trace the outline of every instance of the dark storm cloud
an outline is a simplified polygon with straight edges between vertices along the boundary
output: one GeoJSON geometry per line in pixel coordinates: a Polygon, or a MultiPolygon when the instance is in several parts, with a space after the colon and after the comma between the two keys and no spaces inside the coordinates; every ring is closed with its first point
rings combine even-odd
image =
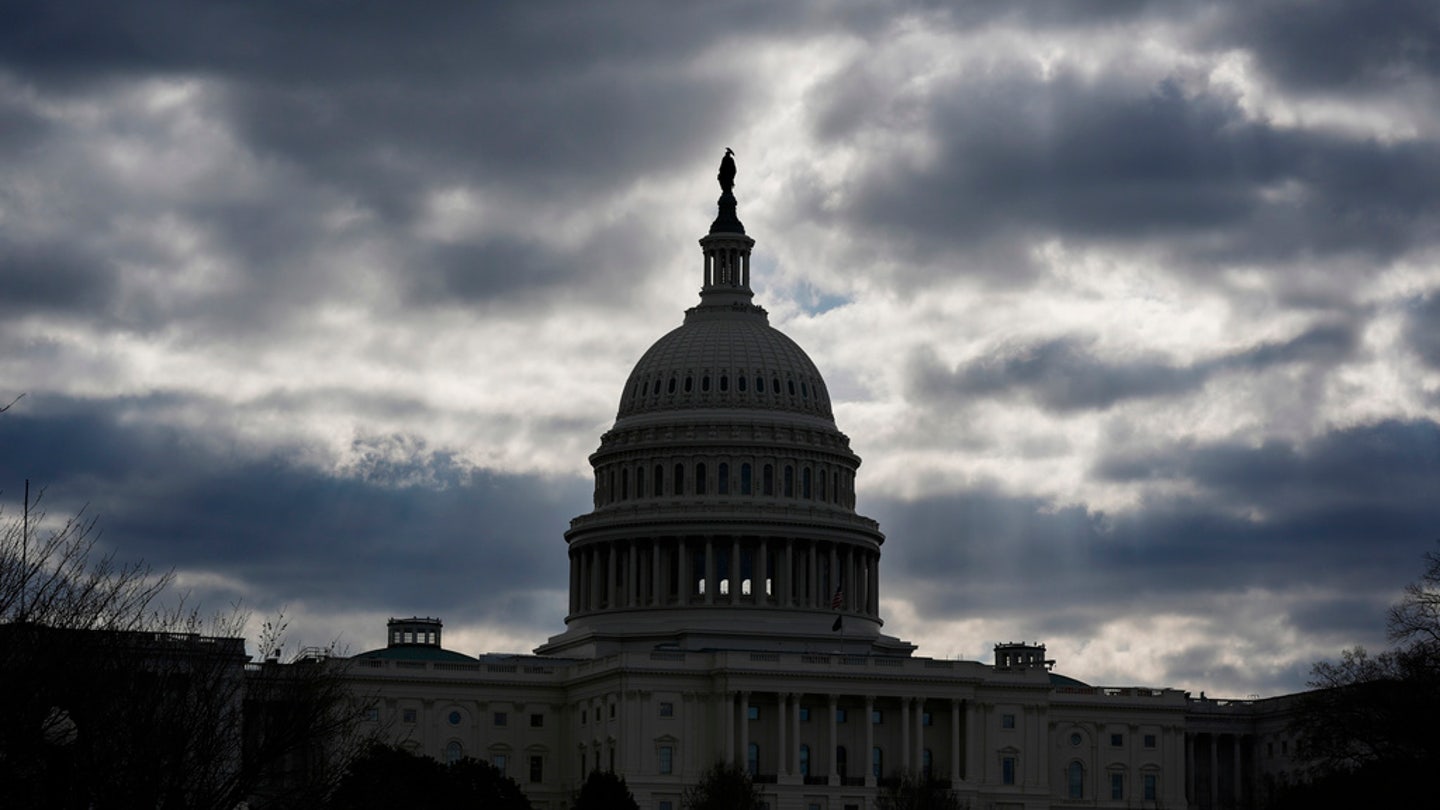
{"type": "MultiPolygon", "coordinates": [[[[1142,603],[1152,612],[1168,604],[1254,588],[1344,593],[1348,604],[1382,608],[1416,573],[1421,555],[1432,546],[1440,519],[1440,502],[1434,496],[1440,477],[1440,423],[1383,423],[1332,432],[1301,448],[1268,446],[1247,451],[1227,444],[1164,448],[1147,457],[1150,464],[1200,488],[1198,496],[1150,496],[1134,509],[1109,514],[981,488],[913,501],[882,499],[866,509],[886,527],[885,559],[893,576],[938,587],[913,591],[928,594],[921,614],[994,615],[999,605],[1017,613],[1017,624],[1074,634],[1076,621],[1090,630],[1142,603]],[[1051,620],[1057,610],[1068,618],[1060,625],[1051,620]]],[[[1303,602],[1291,623],[1313,631],[1338,609],[1333,602],[1303,602]]],[[[1126,460],[1107,473],[1155,477],[1126,460]]],[[[1384,622],[1377,611],[1373,627],[1384,622]]]]}
{"type": "MultiPolygon", "coordinates": [[[[1089,80],[1066,72],[1043,80],[1032,66],[1015,63],[981,75],[963,75],[924,98],[905,96],[897,83],[858,64],[859,80],[845,72],[812,95],[814,137],[826,144],[855,144],[919,130],[934,149],[925,158],[888,154],[858,172],[837,212],[845,225],[871,233],[916,258],[972,254],[955,269],[972,274],[1024,275],[1023,253],[1016,248],[1056,234],[1083,243],[1163,244],[1170,265],[1156,272],[1213,272],[1213,262],[1287,262],[1333,258],[1385,261],[1418,244],[1433,244],[1440,236],[1440,144],[1429,141],[1383,143],[1326,132],[1283,128],[1247,117],[1233,96],[1216,88],[1188,89],[1168,78],[1150,83],[1114,71],[1089,80]],[[986,262],[980,256],[1009,245],[1006,261],[986,262]]],[[[822,218],[828,215],[817,197],[805,205],[804,216],[822,218]]]]}
{"type": "Polygon", "coordinates": [[[34,242],[14,242],[0,228],[0,273],[3,277],[3,287],[0,291],[0,313],[12,318],[23,315],[45,313],[92,314],[102,310],[112,298],[115,292],[114,269],[109,262],[90,253],[85,247],[69,242],[48,241],[34,242]]]}
{"type": "Polygon", "coordinates": [[[1308,90],[1336,90],[1358,92],[1389,89],[1405,79],[1440,79],[1440,6],[1430,0],[1332,0],[1328,2],[1233,2],[1214,33],[1220,45],[1239,44],[1254,54],[1261,69],[1290,87],[1308,90]]]}
{"type": "Polygon", "coordinates": [[[909,370],[909,390],[921,400],[944,401],[957,397],[971,398],[1004,395],[1025,395],[1047,410],[1058,412],[1107,408],[1127,400],[1179,396],[1196,391],[1215,375],[1226,372],[1258,372],[1280,365],[1303,363],[1326,367],[1342,362],[1354,352],[1357,340],[1353,328],[1343,325],[1317,326],[1288,341],[1268,343],[1186,365],[1176,365],[1157,357],[1121,361],[1102,359],[1091,350],[1094,341],[1081,337],[1069,336],[1023,345],[1002,347],[992,354],[948,370],[929,353],[921,351],[912,358],[909,370]]]}
{"type": "Polygon", "coordinates": [[[1404,335],[1409,345],[1425,364],[1434,369],[1440,370],[1440,291],[1434,291],[1414,303],[1407,313],[1404,335]]]}
{"type": "Polygon", "coordinates": [[[152,397],[130,402],[87,402],[36,396],[24,412],[10,411],[0,422],[0,453],[6,460],[8,506],[12,507],[22,476],[44,486],[51,514],[65,514],[85,503],[102,524],[103,542],[123,559],[142,558],[155,567],[218,574],[245,583],[251,603],[299,600],[324,609],[416,611],[477,618],[477,613],[506,610],[529,589],[563,587],[565,551],[561,538],[567,516],[584,511],[589,489],[583,481],[494,474],[471,470],[443,450],[433,451],[406,436],[366,440],[358,466],[342,477],[301,465],[298,452],[281,449],[263,457],[237,456],[177,427],[146,425],[121,414],[183,404],[183,398],[152,397]]]}

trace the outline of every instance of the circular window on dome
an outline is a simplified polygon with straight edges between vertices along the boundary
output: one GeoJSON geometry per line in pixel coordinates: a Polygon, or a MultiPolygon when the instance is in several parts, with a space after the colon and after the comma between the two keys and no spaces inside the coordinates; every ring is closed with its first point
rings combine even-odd
{"type": "Polygon", "coordinates": [[[463,720],[461,713],[457,711],[451,711],[448,716],[448,720],[451,725],[459,725],[463,720]]]}

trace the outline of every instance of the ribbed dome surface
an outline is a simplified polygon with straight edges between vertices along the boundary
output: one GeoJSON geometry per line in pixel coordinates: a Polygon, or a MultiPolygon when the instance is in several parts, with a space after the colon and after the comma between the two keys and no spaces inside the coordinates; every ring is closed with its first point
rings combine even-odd
{"type": "Polygon", "coordinates": [[[662,337],[643,355],[628,378],[617,418],[687,408],[747,408],[799,412],[834,421],[827,389],[814,363],[796,343],[768,324],[763,313],[702,307],[690,311],[684,324],[662,337]]]}

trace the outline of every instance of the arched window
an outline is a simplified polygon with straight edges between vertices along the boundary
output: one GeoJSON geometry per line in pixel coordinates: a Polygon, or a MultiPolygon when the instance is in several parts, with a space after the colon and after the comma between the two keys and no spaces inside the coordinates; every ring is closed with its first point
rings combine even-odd
{"type": "Polygon", "coordinates": [[[687,375],[684,382],[684,392],[688,393],[692,392],[693,388],[693,378],[687,375]]]}
{"type": "Polygon", "coordinates": [[[718,465],[717,476],[717,490],[720,495],[729,495],[729,470],[728,463],[722,462],[718,465]]]}
{"type": "Polygon", "coordinates": [[[759,767],[759,745],[754,742],[750,742],[747,747],[747,759],[746,766],[748,774],[753,777],[758,773],[759,767]]]}
{"type": "Polygon", "coordinates": [[[1084,795],[1084,767],[1082,763],[1078,761],[1072,761],[1067,768],[1067,794],[1070,799],[1082,799],[1084,795]]]}
{"type": "Polygon", "coordinates": [[[784,468],[784,476],[783,480],[784,486],[783,493],[785,497],[793,498],[795,493],[794,488],[794,468],[787,464],[784,468]]]}
{"type": "Polygon", "coordinates": [[[799,752],[799,768],[802,776],[810,776],[810,747],[806,744],[801,744],[799,752]]]}
{"type": "Polygon", "coordinates": [[[838,746],[835,750],[835,754],[836,774],[843,780],[847,775],[848,766],[847,757],[847,752],[845,746],[838,746]]]}
{"type": "Polygon", "coordinates": [[[696,465],[695,484],[695,494],[700,495],[706,494],[708,488],[707,481],[707,472],[705,463],[699,463],[696,465]]]}
{"type": "Polygon", "coordinates": [[[747,378],[742,374],[737,377],[738,390],[743,393],[747,391],[747,378]]]}
{"type": "Polygon", "coordinates": [[[831,477],[831,499],[832,503],[839,503],[839,492],[838,473],[832,472],[831,477]]]}
{"type": "Polygon", "coordinates": [[[881,779],[883,775],[883,753],[881,748],[877,746],[872,749],[872,774],[877,781],[881,779]]]}
{"type": "Polygon", "coordinates": [[[636,478],[635,485],[636,498],[643,498],[645,494],[645,470],[643,466],[638,466],[635,471],[636,478]]]}
{"type": "Polygon", "coordinates": [[[757,375],[755,378],[755,386],[757,393],[764,393],[765,388],[764,384],[763,377],[757,375]]]}
{"type": "Polygon", "coordinates": [[[654,468],[653,495],[658,498],[663,495],[663,466],[658,464],[654,468]]]}
{"type": "Polygon", "coordinates": [[[679,496],[684,494],[684,464],[677,463],[674,468],[673,494],[679,496]]]}
{"type": "Polygon", "coordinates": [[[772,377],[771,389],[772,393],[778,395],[781,391],[780,381],[779,381],[778,377],[772,377]]]}
{"type": "Polygon", "coordinates": [[[707,373],[706,375],[702,376],[701,385],[701,392],[710,392],[710,377],[707,373]]]}
{"type": "Polygon", "coordinates": [[[677,383],[676,379],[673,375],[669,380],[667,388],[667,393],[671,394],[675,393],[677,383]]]}
{"type": "Polygon", "coordinates": [[[652,393],[654,395],[658,395],[661,390],[661,382],[660,378],[656,378],[654,382],[652,393]]]}
{"type": "Polygon", "coordinates": [[[787,388],[789,396],[794,397],[796,392],[795,388],[795,384],[793,380],[787,380],[787,388]]]}
{"type": "Polygon", "coordinates": [[[802,472],[802,498],[808,500],[812,499],[812,470],[807,465],[802,472]]]}
{"type": "Polygon", "coordinates": [[[622,472],[621,500],[625,500],[629,498],[630,490],[630,470],[626,467],[622,472]]]}
{"type": "Polygon", "coordinates": [[[742,463],[741,472],[741,479],[740,486],[742,495],[752,495],[752,469],[750,463],[742,463]]]}
{"type": "Polygon", "coordinates": [[[727,392],[729,387],[728,380],[728,375],[722,374],[719,379],[719,389],[722,393],[727,392]]]}
{"type": "Polygon", "coordinates": [[[823,469],[818,473],[818,485],[819,489],[818,494],[818,499],[823,502],[827,500],[826,485],[827,476],[823,469]]]}
{"type": "Polygon", "coordinates": [[[766,496],[774,496],[774,470],[772,465],[767,464],[763,466],[762,475],[762,494],[766,496]]]}
{"type": "Polygon", "coordinates": [[[801,381],[801,387],[800,385],[802,398],[808,399],[808,387],[805,381],[801,381]]]}
{"type": "Polygon", "coordinates": [[[456,763],[464,757],[464,750],[462,744],[458,741],[451,740],[445,747],[445,762],[448,764],[456,763]]]}

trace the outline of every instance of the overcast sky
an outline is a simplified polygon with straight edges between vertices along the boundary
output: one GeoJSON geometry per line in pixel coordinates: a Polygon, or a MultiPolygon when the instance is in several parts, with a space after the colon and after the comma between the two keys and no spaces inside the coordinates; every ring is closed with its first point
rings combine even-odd
{"type": "Polygon", "coordinates": [[[0,401],[27,395],[0,419],[0,503],[15,517],[25,477],[43,487],[52,518],[89,504],[110,549],[176,572],[179,588],[209,608],[286,609],[303,643],[380,647],[387,616],[440,615],[452,649],[525,652],[564,628],[567,520],[590,509],[587,457],[611,422],[630,366],[698,300],[701,237],[715,213],[715,169],[726,146],[737,152],[740,214],[754,238],[757,300],[827,375],[838,423],[862,458],[858,506],[886,531],[881,585],[886,632],[920,642],[922,655],[989,660],[996,641],[1045,641],[1061,672],[1094,683],[1160,685],[1241,697],[1300,689],[1312,662],[1354,645],[1384,646],[1383,613],[1440,538],[1440,6],[1432,0],[1236,2],[704,3],[451,3],[6,1],[0,7],[0,401]]]}

